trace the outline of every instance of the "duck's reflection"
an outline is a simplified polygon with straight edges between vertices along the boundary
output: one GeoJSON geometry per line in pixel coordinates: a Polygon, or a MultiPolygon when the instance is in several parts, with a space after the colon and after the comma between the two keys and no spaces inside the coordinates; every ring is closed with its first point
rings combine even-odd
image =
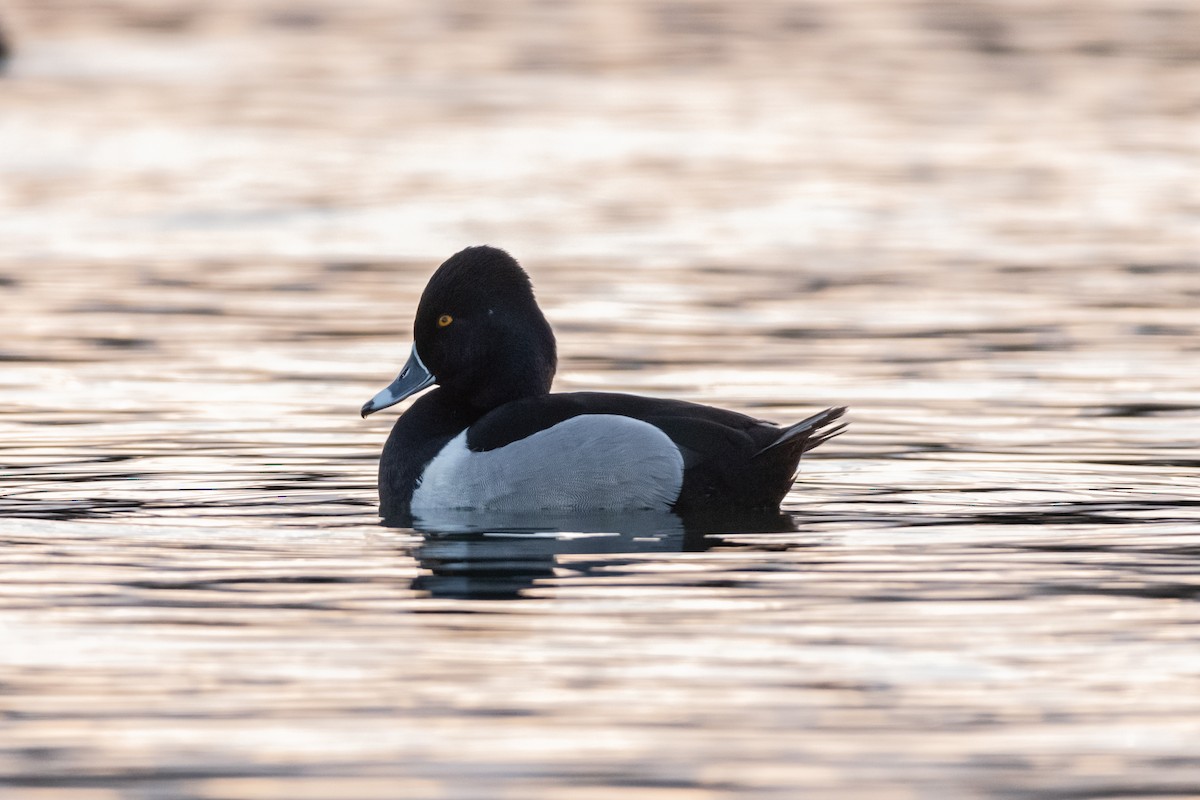
{"type": "Polygon", "coordinates": [[[563,575],[585,575],[623,562],[621,556],[647,553],[696,552],[733,544],[720,536],[724,533],[790,532],[797,529],[791,515],[773,512],[730,519],[710,516],[685,519],[670,513],[643,512],[614,514],[503,514],[457,511],[384,519],[385,526],[410,528],[421,535],[420,541],[409,550],[423,572],[413,581],[413,588],[436,597],[484,599],[518,599],[539,581],[563,575]],[[560,570],[560,556],[572,556],[569,571],[560,570]]]}

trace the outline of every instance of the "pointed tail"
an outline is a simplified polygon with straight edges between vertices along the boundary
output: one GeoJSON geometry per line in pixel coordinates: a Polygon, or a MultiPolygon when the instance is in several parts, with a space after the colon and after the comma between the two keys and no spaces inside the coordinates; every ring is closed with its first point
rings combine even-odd
{"type": "Polygon", "coordinates": [[[756,458],[781,446],[801,444],[800,453],[808,452],[838,435],[846,429],[847,423],[843,422],[831,428],[825,428],[843,416],[847,407],[835,407],[824,410],[789,427],[773,442],[755,454],[756,458]]]}

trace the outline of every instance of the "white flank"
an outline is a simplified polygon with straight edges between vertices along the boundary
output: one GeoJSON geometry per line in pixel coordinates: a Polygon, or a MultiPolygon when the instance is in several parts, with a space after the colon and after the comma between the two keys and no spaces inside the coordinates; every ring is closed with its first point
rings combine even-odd
{"type": "Polygon", "coordinates": [[[468,451],[466,431],[449,442],[427,465],[412,499],[413,512],[441,509],[485,509],[505,511],[556,509],[634,510],[639,509],[668,510],[679,494],[683,478],[683,455],[665,433],[649,423],[617,415],[580,415],[503,447],[480,453],[468,451]]]}

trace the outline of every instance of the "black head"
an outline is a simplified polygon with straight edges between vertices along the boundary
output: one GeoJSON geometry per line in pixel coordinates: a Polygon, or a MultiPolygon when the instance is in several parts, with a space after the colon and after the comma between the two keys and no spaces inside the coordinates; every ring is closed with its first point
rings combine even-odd
{"type": "Polygon", "coordinates": [[[548,393],[556,368],[556,346],[553,332],[535,300],[530,279],[514,258],[501,249],[485,246],[466,248],[445,261],[432,276],[419,302],[414,325],[414,350],[430,373],[449,395],[476,408],[489,409],[518,398],[548,393]]]}

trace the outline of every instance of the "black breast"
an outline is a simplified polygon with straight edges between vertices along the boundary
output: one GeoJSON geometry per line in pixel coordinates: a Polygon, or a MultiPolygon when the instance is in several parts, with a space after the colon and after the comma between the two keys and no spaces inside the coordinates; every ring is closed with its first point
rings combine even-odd
{"type": "Polygon", "coordinates": [[[452,439],[472,424],[479,416],[478,410],[448,400],[443,389],[438,388],[418,399],[396,422],[383,449],[379,467],[380,515],[386,518],[401,516],[408,513],[416,483],[430,460],[452,439]]]}

